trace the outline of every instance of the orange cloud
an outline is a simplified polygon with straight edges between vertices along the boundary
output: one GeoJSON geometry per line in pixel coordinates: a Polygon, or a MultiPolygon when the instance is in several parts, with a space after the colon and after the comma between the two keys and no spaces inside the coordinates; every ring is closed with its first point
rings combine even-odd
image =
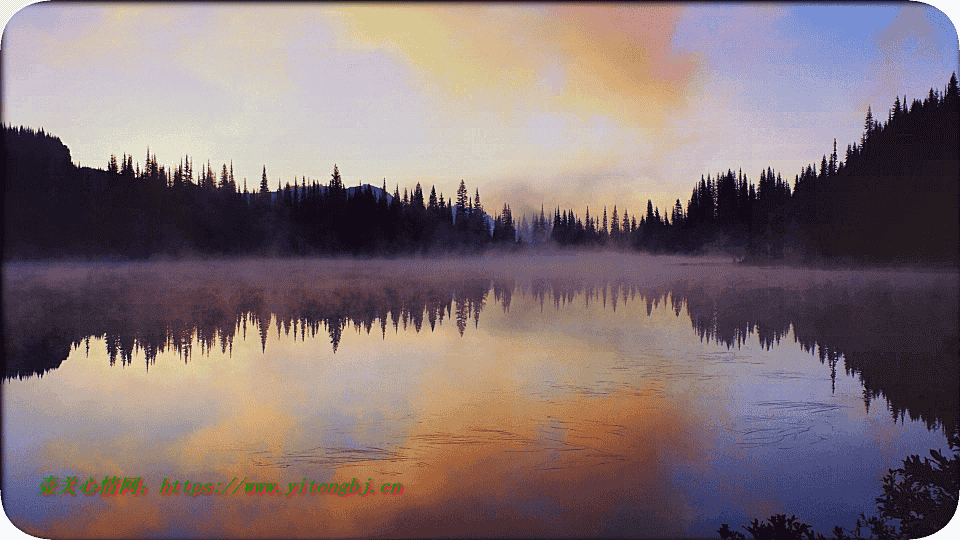
{"type": "Polygon", "coordinates": [[[665,107],[678,107],[698,66],[694,56],[674,53],[670,44],[682,8],[646,6],[641,9],[633,6],[563,6],[556,8],[555,22],[560,31],[557,44],[573,62],[569,72],[570,80],[565,102],[571,106],[586,105],[591,109],[611,113],[612,118],[658,126],[666,113],[665,107]]]}
{"type": "Polygon", "coordinates": [[[352,6],[342,9],[348,37],[371,48],[386,48],[406,58],[450,97],[486,98],[496,105],[490,110],[509,111],[518,107],[537,107],[575,113],[584,118],[601,112],[622,123],[660,128],[668,114],[683,102],[683,97],[699,66],[695,55],[674,52],[670,43],[676,28],[681,8],[658,6],[561,6],[545,8],[492,8],[484,6],[455,7],[445,6],[410,7],[352,6]]]}

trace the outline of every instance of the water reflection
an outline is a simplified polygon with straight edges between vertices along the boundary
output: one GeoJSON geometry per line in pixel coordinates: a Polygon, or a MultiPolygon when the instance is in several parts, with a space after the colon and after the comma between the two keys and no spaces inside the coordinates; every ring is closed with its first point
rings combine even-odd
{"type": "Polygon", "coordinates": [[[712,536],[717,527],[787,510],[824,531],[871,509],[881,475],[907,455],[943,445],[943,431],[956,431],[956,277],[924,276],[907,285],[897,276],[852,274],[802,275],[715,266],[649,266],[619,259],[601,272],[569,263],[558,270],[523,261],[507,268],[466,263],[431,272],[439,263],[340,264],[298,263],[151,265],[134,268],[7,268],[4,277],[4,328],[8,359],[4,390],[5,492],[10,489],[14,522],[41,536],[87,537],[132,536],[462,536],[467,530],[479,536],[712,536]],[[218,482],[247,476],[261,482],[376,480],[404,482],[406,492],[395,498],[227,497],[53,498],[36,495],[39,478],[51,475],[141,475],[154,489],[165,477],[218,482]],[[921,373],[892,377],[883,371],[903,361],[921,373]],[[865,406],[882,396],[890,409],[865,406]]]}
{"type": "MultiPolygon", "coordinates": [[[[6,283],[4,328],[7,378],[38,376],[61,365],[75,346],[88,350],[91,337],[105,340],[110,364],[128,365],[141,350],[148,369],[164,351],[172,350],[189,363],[196,342],[204,355],[216,348],[229,355],[237,335],[259,334],[262,352],[266,352],[268,332],[298,340],[327,332],[333,352],[337,351],[344,331],[370,332],[412,328],[419,333],[426,322],[432,332],[446,320],[454,323],[461,337],[469,326],[478,327],[482,310],[492,303],[507,312],[515,293],[559,310],[576,301],[599,304],[615,312],[619,306],[635,300],[645,303],[647,316],[662,303],[678,316],[684,311],[700,339],[738,348],[753,334],[768,350],[791,332],[800,347],[828,365],[834,386],[840,361],[847,375],[859,377],[866,409],[879,396],[886,399],[894,419],[922,420],[931,430],[939,426],[957,433],[959,395],[957,289],[938,281],[936,286],[906,289],[885,281],[837,285],[830,281],[800,288],[787,286],[708,286],[681,278],[652,286],[620,279],[592,281],[578,277],[531,278],[525,281],[473,277],[454,279],[411,277],[373,286],[285,287],[222,282],[168,286],[154,280],[134,279],[117,273],[93,274],[79,285],[54,287],[44,280],[26,277],[6,283]]],[[[771,373],[770,377],[789,380],[791,373],[771,373]]]]}

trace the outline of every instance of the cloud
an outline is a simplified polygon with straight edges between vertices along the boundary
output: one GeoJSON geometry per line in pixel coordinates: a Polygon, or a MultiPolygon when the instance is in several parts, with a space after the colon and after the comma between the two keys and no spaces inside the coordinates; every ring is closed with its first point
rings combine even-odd
{"type": "MultiPolygon", "coordinates": [[[[883,96],[897,96],[906,88],[914,87],[916,81],[925,81],[931,78],[924,72],[931,67],[955,62],[957,49],[956,30],[953,28],[953,41],[948,48],[942,40],[942,33],[933,27],[935,22],[940,27],[951,26],[942,12],[923,4],[914,3],[901,6],[893,20],[874,35],[874,42],[880,61],[871,65],[874,84],[873,94],[883,96]],[[943,53],[949,53],[949,57],[945,58],[943,53]]],[[[889,108],[892,97],[881,104],[889,108]]]]}
{"type": "Polygon", "coordinates": [[[408,7],[352,6],[344,8],[344,34],[364,47],[383,48],[406,58],[426,79],[450,100],[481,99],[493,105],[489,108],[509,122],[511,113],[540,108],[553,112],[572,112],[584,118],[600,113],[628,125],[664,126],[664,118],[682,104],[683,95],[698,67],[695,55],[678,53],[671,47],[671,38],[676,29],[679,8],[668,7],[571,6],[506,8],[433,6],[413,8],[408,7]]]}
{"type": "Polygon", "coordinates": [[[200,23],[190,32],[185,32],[177,37],[173,63],[198,79],[218,86],[224,90],[242,95],[253,102],[278,99],[292,90],[291,67],[288,63],[288,56],[302,51],[291,51],[291,43],[305,32],[308,25],[314,27],[319,22],[314,11],[298,12],[278,6],[265,7],[257,6],[230,7],[225,8],[206,7],[205,11],[196,13],[200,23]]]}
{"type": "Polygon", "coordinates": [[[687,196],[699,175],[741,166],[754,179],[762,165],[792,170],[826,152],[835,136],[840,144],[857,138],[867,104],[878,110],[906,91],[911,99],[944,82],[955,67],[956,32],[938,11],[912,5],[902,7],[638,5],[368,5],[274,6],[168,5],[98,6],[62,5],[30,7],[17,15],[4,35],[4,115],[8,121],[42,127],[59,135],[82,164],[104,164],[111,153],[135,152],[138,159],[148,145],[168,166],[185,153],[215,165],[233,160],[237,176],[255,182],[265,164],[271,181],[305,175],[327,179],[334,162],[348,180],[429,185],[452,195],[461,178],[481,191],[488,205],[539,210],[540,203],[583,210],[614,202],[640,209],[649,197],[661,208],[687,196]]]}

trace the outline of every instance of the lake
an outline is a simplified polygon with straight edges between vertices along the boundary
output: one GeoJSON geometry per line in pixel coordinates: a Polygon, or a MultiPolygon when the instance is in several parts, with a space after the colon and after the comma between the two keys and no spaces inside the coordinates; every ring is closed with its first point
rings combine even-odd
{"type": "Polygon", "coordinates": [[[839,271],[739,267],[724,259],[562,254],[413,260],[265,260],[127,263],[4,264],[3,284],[6,372],[3,387],[4,504],[17,526],[40,537],[360,537],[379,536],[714,537],[722,522],[734,528],[776,513],[794,514],[825,534],[836,525],[852,528],[859,513],[873,514],[883,475],[909,455],[948,449],[946,436],[958,430],[958,274],[909,271],[839,271]],[[110,495],[113,477],[132,480],[110,495]],[[63,492],[72,477],[76,495],[63,492]]]}

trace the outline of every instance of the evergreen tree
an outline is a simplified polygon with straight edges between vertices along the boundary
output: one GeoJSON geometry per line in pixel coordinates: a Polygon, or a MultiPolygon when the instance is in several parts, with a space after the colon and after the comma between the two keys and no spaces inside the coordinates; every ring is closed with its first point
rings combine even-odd
{"type": "Polygon", "coordinates": [[[337,165],[335,164],[333,172],[331,176],[331,180],[329,184],[329,188],[333,191],[340,191],[345,190],[337,165]]]}
{"type": "Polygon", "coordinates": [[[835,176],[837,171],[838,165],[838,157],[837,152],[836,139],[834,139],[833,144],[833,148],[828,165],[829,171],[829,176],[835,176]]]}
{"type": "Polygon", "coordinates": [[[225,163],[222,168],[219,186],[220,189],[225,190],[229,187],[229,174],[225,163]]]}
{"type": "Polygon", "coordinates": [[[420,183],[418,182],[415,187],[411,203],[414,207],[414,210],[419,212],[425,209],[424,203],[424,199],[422,189],[420,183]]]}
{"type": "Polygon", "coordinates": [[[462,179],[457,191],[456,207],[456,222],[458,229],[465,228],[465,219],[467,211],[467,206],[468,198],[464,180],[462,179]]]}
{"type": "Polygon", "coordinates": [[[473,207],[475,211],[476,211],[478,215],[483,213],[483,209],[480,200],[479,192],[477,188],[473,201],[473,207]]]}
{"type": "Polygon", "coordinates": [[[861,147],[865,146],[868,139],[874,130],[875,126],[875,122],[873,116],[871,107],[868,106],[868,111],[865,119],[864,126],[864,133],[861,140],[861,147]]]}
{"type": "Polygon", "coordinates": [[[608,233],[608,224],[606,206],[604,209],[601,228],[599,232],[600,236],[601,243],[605,243],[608,233]]]}
{"type": "Polygon", "coordinates": [[[677,199],[673,209],[671,216],[671,222],[676,226],[682,225],[683,215],[683,209],[679,199],[677,199]]]}
{"type": "Polygon", "coordinates": [[[586,209],[585,220],[585,234],[587,242],[592,243],[596,242],[596,228],[593,222],[593,218],[590,217],[589,208],[587,205],[586,209]]]}
{"type": "Polygon", "coordinates": [[[613,211],[610,229],[610,234],[611,240],[615,243],[619,242],[620,238],[620,223],[617,208],[615,204],[613,211]]]}

